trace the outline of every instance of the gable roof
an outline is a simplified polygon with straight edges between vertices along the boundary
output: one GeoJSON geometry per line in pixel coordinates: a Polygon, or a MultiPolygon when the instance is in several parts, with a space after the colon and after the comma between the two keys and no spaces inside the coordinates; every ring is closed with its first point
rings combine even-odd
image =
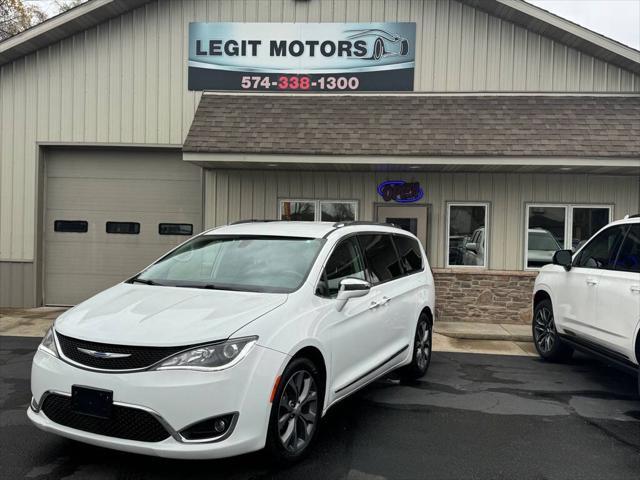
{"type": "MultiPolygon", "coordinates": [[[[521,0],[455,0],[503,19],[519,25],[577,49],[595,57],[636,73],[640,73],[640,51],[636,50],[521,0]]],[[[5,40],[0,43],[0,65],[4,64],[82,31],[93,27],[109,19],[134,9],[153,0],[89,0],[89,1],[41,23],[5,40]]]]}
{"type": "Polygon", "coordinates": [[[184,152],[213,153],[398,156],[464,156],[640,158],[640,95],[576,96],[540,95],[436,95],[420,94],[400,95],[256,94],[252,95],[204,94],[183,147],[184,152]]]}
{"type": "Polygon", "coordinates": [[[640,51],[609,38],[522,0],[457,0],[465,4],[518,25],[532,31],[589,54],[597,58],[616,65],[636,73],[640,73],[640,51]]]}
{"type": "Polygon", "coordinates": [[[92,27],[151,1],[152,0],[89,0],[89,1],[51,18],[20,33],[0,42],[0,65],[4,64],[87,29],[92,27]]]}

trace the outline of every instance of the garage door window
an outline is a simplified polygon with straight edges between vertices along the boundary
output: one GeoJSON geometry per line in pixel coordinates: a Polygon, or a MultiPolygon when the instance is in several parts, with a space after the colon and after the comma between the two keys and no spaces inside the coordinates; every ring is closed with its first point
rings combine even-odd
{"type": "Polygon", "coordinates": [[[159,235],[184,235],[188,236],[193,235],[193,224],[186,224],[164,223],[159,223],[159,235]]]}
{"type": "Polygon", "coordinates": [[[75,233],[86,233],[88,230],[88,222],[81,220],[54,220],[54,232],[75,233]]]}
{"type": "Polygon", "coordinates": [[[136,235],[140,233],[140,223],[134,222],[117,222],[111,221],[106,223],[106,232],[110,234],[134,234],[136,235]]]}

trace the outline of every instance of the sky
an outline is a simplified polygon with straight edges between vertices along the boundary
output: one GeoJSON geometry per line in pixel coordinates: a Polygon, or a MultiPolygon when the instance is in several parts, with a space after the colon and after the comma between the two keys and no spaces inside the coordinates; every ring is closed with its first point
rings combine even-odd
{"type": "MultiPolygon", "coordinates": [[[[640,0],[527,0],[528,2],[569,20],[582,26],[588,28],[624,44],[640,50],[640,0]]],[[[57,11],[54,1],[50,0],[27,0],[27,3],[37,4],[53,16],[57,11]]]]}

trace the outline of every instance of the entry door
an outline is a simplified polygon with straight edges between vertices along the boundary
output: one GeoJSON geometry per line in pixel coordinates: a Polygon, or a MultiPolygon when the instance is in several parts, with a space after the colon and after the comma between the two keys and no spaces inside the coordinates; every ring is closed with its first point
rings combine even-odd
{"type": "Polygon", "coordinates": [[[379,205],[377,208],[377,222],[392,223],[399,227],[416,235],[421,242],[426,251],[427,247],[427,222],[428,218],[427,211],[427,207],[423,205],[408,206],[408,205],[403,206],[393,205],[394,206],[379,205]]]}

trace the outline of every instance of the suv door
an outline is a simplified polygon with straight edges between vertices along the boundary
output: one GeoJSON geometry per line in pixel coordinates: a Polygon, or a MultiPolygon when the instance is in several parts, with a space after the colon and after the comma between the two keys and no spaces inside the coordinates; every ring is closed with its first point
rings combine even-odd
{"type": "MultiPolygon", "coordinates": [[[[341,390],[355,382],[370,369],[370,365],[380,348],[382,341],[378,333],[380,326],[372,308],[373,295],[370,293],[362,297],[350,299],[340,312],[335,307],[335,300],[327,306],[326,314],[318,327],[320,336],[331,346],[331,366],[333,383],[330,387],[330,395],[341,394],[341,390]]],[[[365,263],[358,244],[354,236],[340,242],[334,249],[326,263],[322,276],[318,284],[316,294],[321,298],[336,299],[341,279],[348,278],[366,279],[365,263]]]]}
{"type": "MultiPolygon", "coordinates": [[[[413,311],[417,302],[411,302],[407,295],[412,289],[410,285],[411,281],[404,276],[406,270],[399,257],[391,234],[381,233],[379,234],[359,234],[358,239],[365,257],[369,281],[372,285],[371,292],[374,303],[373,307],[378,329],[375,333],[381,343],[379,352],[373,360],[371,368],[394,365],[406,358],[407,354],[402,353],[410,347],[418,317],[413,311]],[[410,330],[408,326],[410,322],[413,326],[410,330]]],[[[413,255],[408,255],[414,262],[413,255]]],[[[420,264],[422,264],[420,252],[420,264]]]]}
{"type": "Polygon", "coordinates": [[[635,341],[634,333],[640,320],[640,222],[630,225],[612,264],[609,268],[601,270],[599,281],[596,326],[601,333],[600,337],[606,348],[613,350],[623,355],[628,359],[632,359],[634,355],[635,341]]]}
{"type": "Polygon", "coordinates": [[[556,298],[554,304],[555,313],[559,326],[567,333],[572,332],[585,340],[597,341],[601,336],[598,326],[597,317],[597,308],[599,296],[599,286],[603,269],[613,265],[619,247],[627,227],[623,225],[615,225],[600,232],[587,243],[574,258],[572,269],[560,278],[556,287],[556,298]]]}

